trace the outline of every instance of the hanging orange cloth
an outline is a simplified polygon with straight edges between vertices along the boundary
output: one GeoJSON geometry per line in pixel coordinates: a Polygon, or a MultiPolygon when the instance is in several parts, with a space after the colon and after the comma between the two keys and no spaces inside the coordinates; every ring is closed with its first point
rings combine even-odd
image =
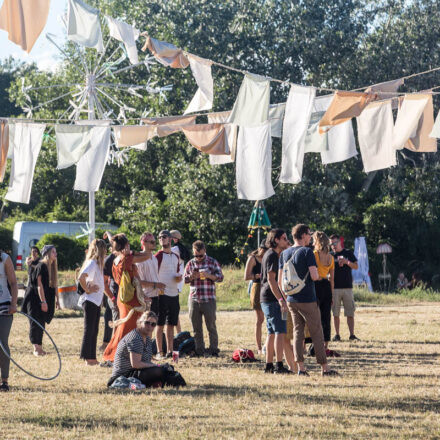
{"type": "Polygon", "coordinates": [[[145,52],[148,48],[157,60],[162,64],[168,67],[177,68],[185,68],[189,66],[189,61],[187,57],[183,53],[182,49],[178,48],[172,44],[155,39],[148,36],[145,44],[141,50],[145,52]]]}
{"type": "Polygon", "coordinates": [[[196,116],[170,116],[168,117],[163,117],[143,118],[142,121],[145,125],[150,125],[157,126],[157,134],[160,138],[180,131],[182,126],[194,124],[196,120],[196,116]]]}
{"type": "Polygon", "coordinates": [[[0,29],[7,31],[9,40],[20,46],[24,50],[29,53],[40,34],[45,27],[49,11],[50,0],[4,0],[0,13],[0,29]]]}
{"type": "Polygon", "coordinates": [[[376,94],[353,92],[337,91],[334,95],[333,99],[325,114],[319,123],[319,130],[320,134],[327,132],[331,127],[345,122],[360,115],[368,103],[375,99],[376,94]]]}
{"type": "Polygon", "coordinates": [[[204,153],[218,155],[223,155],[227,153],[228,149],[226,132],[223,124],[197,124],[184,127],[182,127],[182,131],[193,147],[204,153]]]}
{"type": "Polygon", "coordinates": [[[7,161],[7,157],[9,146],[9,129],[7,121],[0,120],[0,182],[3,182],[7,161]]]}

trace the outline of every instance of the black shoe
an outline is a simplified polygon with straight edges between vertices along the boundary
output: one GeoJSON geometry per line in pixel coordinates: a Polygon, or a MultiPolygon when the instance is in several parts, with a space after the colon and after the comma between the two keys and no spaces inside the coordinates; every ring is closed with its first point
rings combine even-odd
{"type": "Polygon", "coordinates": [[[270,364],[265,366],[264,373],[274,373],[274,368],[273,364],[270,364]]]}
{"type": "Polygon", "coordinates": [[[298,376],[309,376],[309,373],[305,370],[298,370],[298,376]]]}
{"type": "Polygon", "coordinates": [[[0,392],[8,392],[10,390],[9,387],[8,383],[6,382],[2,382],[2,384],[0,386],[0,392]]]}
{"type": "Polygon", "coordinates": [[[276,367],[273,371],[274,374],[290,374],[294,373],[292,371],[288,369],[283,366],[279,366],[281,367],[276,367]]]}
{"type": "Polygon", "coordinates": [[[172,358],[173,356],[172,352],[168,352],[165,357],[166,358],[172,358]]]}
{"type": "Polygon", "coordinates": [[[358,339],[353,333],[351,336],[350,334],[349,340],[352,341],[360,341],[359,337],[358,339]]]}
{"type": "Polygon", "coordinates": [[[309,356],[314,356],[315,354],[314,346],[312,343],[309,347],[307,354],[309,356]]]}
{"type": "Polygon", "coordinates": [[[330,370],[326,371],[322,371],[322,376],[339,376],[339,373],[335,370],[330,370]]]}
{"type": "Polygon", "coordinates": [[[340,335],[339,334],[335,334],[335,335],[332,339],[333,342],[336,342],[341,341],[340,335]]]}

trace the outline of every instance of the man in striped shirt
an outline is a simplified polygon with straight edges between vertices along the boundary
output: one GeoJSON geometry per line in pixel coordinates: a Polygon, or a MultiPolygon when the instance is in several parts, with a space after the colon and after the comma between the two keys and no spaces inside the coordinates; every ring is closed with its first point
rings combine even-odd
{"type": "Polygon", "coordinates": [[[185,283],[190,284],[190,292],[188,302],[189,314],[193,327],[195,342],[195,350],[197,355],[204,355],[203,323],[202,319],[204,317],[209,336],[210,345],[208,351],[211,355],[217,357],[219,352],[218,345],[218,335],[216,327],[216,290],[215,283],[223,281],[223,274],[219,264],[214,258],[207,256],[205,244],[199,240],[193,243],[193,252],[194,258],[187,263],[184,276],[185,283]]]}

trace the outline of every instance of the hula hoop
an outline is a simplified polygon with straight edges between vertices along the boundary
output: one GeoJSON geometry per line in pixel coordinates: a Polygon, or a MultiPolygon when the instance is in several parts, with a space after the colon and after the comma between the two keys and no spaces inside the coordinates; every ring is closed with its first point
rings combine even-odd
{"type": "MultiPolygon", "coordinates": [[[[8,354],[3,345],[0,340],[0,346],[3,351],[8,358],[21,370],[25,373],[34,378],[40,380],[44,381],[48,381],[56,379],[59,375],[61,371],[62,365],[61,357],[58,349],[53,339],[44,327],[32,317],[21,311],[15,312],[24,316],[30,319],[38,325],[46,334],[49,338],[53,345],[56,351],[58,357],[59,363],[59,367],[57,373],[53,376],[49,378],[43,378],[35,375],[26,370],[22,367],[8,354]]],[[[5,316],[4,314],[0,316],[5,316]]]]}

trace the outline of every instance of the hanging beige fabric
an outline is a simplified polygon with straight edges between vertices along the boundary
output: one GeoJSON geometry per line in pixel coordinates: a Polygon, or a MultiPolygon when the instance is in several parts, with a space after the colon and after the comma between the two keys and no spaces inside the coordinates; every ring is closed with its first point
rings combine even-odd
{"type": "Polygon", "coordinates": [[[355,117],[359,116],[367,104],[374,99],[376,95],[367,93],[351,92],[337,91],[334,95],[334,97],[328,109],[319,123],[319,131],[321,134],[329,130],[333,126],[343,123],[355,117]]]}
{"type": "Polygon", "coordinates": [[[157,126],[139,125],[135,126],[114,126],[113,131],[115,136],[116,144],[118,148],[125,147],[129,147],[141,150],[146,150],[148,141],[157,135],[157,126]]]}
{"type": "MultiPolygon", "coordinates": [[[[224,124],[225,132],[227,138],[228,146],[228,153],[221,155],[209,155],[209,161],[210,165],[221,165],[229,163],[235,162],[237,140],[238,126],[233,124],[224,124]]],[[[207,115],[209,124],[216,123],[225,123],[228,119],[230,115],[231,111],[225,111],[223,112],[210,113],[207,115]]]]}
{"type": "Polygon", "coordinates": [[[180,131],[182,126],[195,124],[196,116],[169,116],[171,117],[143,118],[142,122],[147,125],[152,125],[157,127],[157,134],[160,138],[180,131]]]}
{"type": "Polygon", "coordinates": [[[432,95],[429,93],[427,103],[421,116],[419,120],[418,125],[416,131],[416,135],[411,137],[405,144],[405,148],[417,152],[437,152],[437,141],[429,136],[434,126],[434,112],[432,95]]]}
{"type": "Polygon", "coordinates": [[[365,90],[365,93],[376,93],[379,100],[391,98],[395,97],[396,93],[400,86],[404,85],[404,78],[398,79],[373,85],[369,87],[365,90]]]}
{"type": "Polygon", "coordinates": [[[215,155],[225,155],[228,149],[226,133],[223,124],[197,124],[192,126],[182,127],[182,131],[193,147],[205,153],[215,155]]]}
{"type": "Polygon", "coordinates": [[[7,158],[9,146],[9,127],[7,121],[0,120],[0,182],[3,182],[7,161],[7,158]]]}
{"type": "Polygon", "coordinates": [[[178,48],[172,44],[155,39],[148,36],[145,44],[141,50],[145,52],[148,48],[157,60],[162,64],[168,67],[177,68],[185,68],[189,66],[189,61],[187,57],[183,53],[182,49],[178,48]]]}
{"type": "Polygon", "coordinates": [[[20,46],[24,50],[29,53],[46,24],[49,11],[50,0],[4,0],[0,13],[0,29],[7,31],[9,40],[20,46]]]}

